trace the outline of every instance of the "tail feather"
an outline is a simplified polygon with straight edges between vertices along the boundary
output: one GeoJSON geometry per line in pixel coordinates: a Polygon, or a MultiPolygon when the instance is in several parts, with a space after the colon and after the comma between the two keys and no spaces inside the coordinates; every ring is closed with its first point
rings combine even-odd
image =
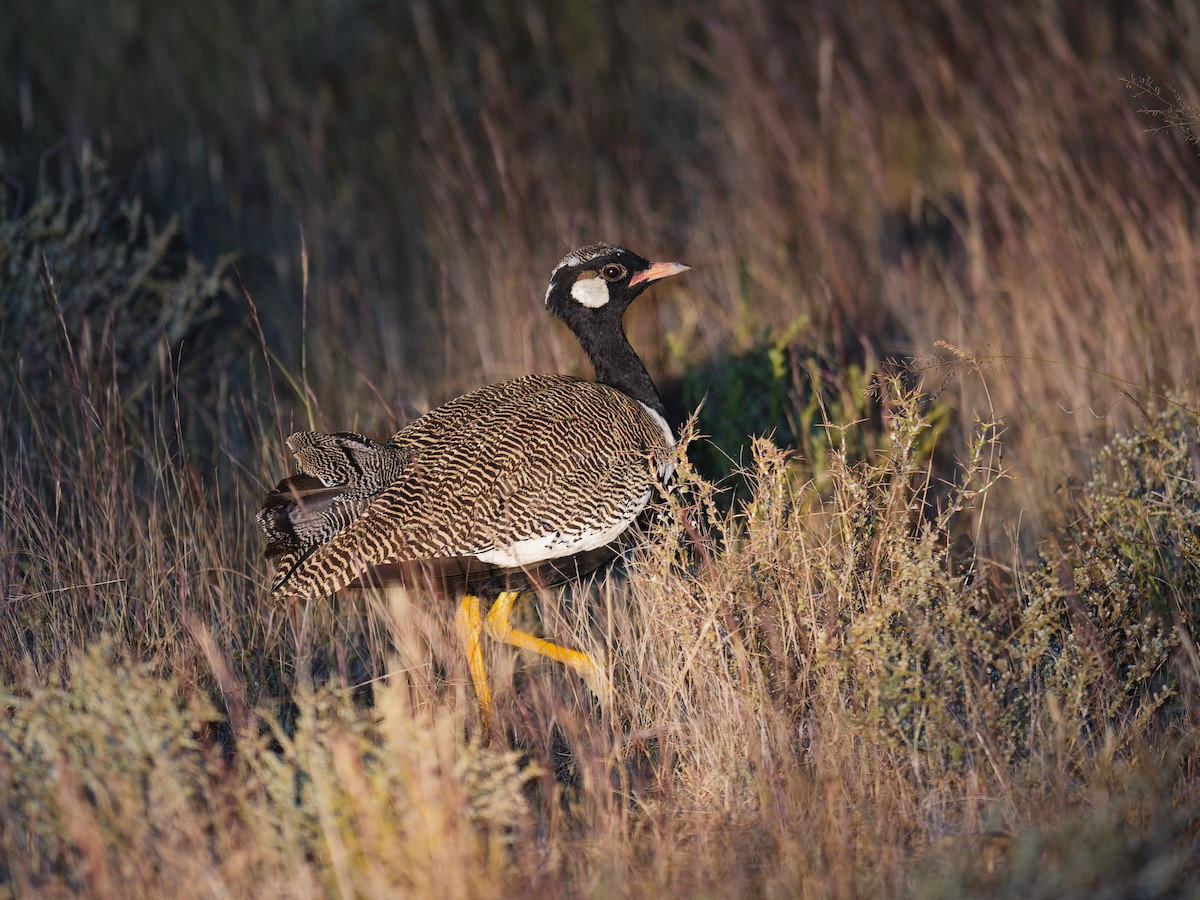
{"type": "Polygon", "coordinates": [[[302,473],[283,479],[265,499],[256,521],[267,538],[266,556],[279,562],[279,573],[276,586],[315,548],[326,543],[361,516],[373,497],[398,478],[411,461],[411,453],[394,443],[380,444],[361,435],[347,432],[328,434],[300,431],[287,440],[302,473]]]}
{"type": "Polygon", "coordinates": [[[365,505],[365,500],[346,499],[346,488],[339,486],[327,486],[311,475],[302,474],[283,479],[265,499],[256,520],[268,540],[266,558],[273,559],[291,551],[303,551],[327,541],[361,512],[360,505],[365,505]]]}
{"type": "Polygon", "coordinates": [[[330,434],[315,432],[299,432],[290,436],[287,441],[301,471],[318,479],[326,486],[338,486],[352,490],[358,495],[376,493],[395,481],[409,464],[411,456],[404,448],[390,442],[381,444],[356,433],[340,432],[330,434]]]}

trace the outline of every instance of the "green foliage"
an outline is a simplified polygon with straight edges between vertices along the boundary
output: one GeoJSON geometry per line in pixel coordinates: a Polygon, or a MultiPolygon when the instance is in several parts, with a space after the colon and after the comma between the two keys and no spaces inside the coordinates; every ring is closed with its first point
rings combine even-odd
{"type": "MultiPolygon", "coordinates": [[[[697,428],[707,439],[692,446],[693,458],[700,476],[717,481],[732,480],[735,494],[745,499],[748,485],[739,470],[750,462],[746,455],[752,437],[765,437],[781,448],[798,450],[793,462],[798,478],[812,477],[827,487],[832,447],[852,460],[872,460],[886,439],[879,424],[880,410],[874,383],[879,372],[868,362],[865,366],[852,362],[839,366],[832,365],[818,353],[802,349],[796,337],[807,325],[806,320],[798,320],[790,328],[774,333],[764,329],[748,349],[707,365],[686,368],[681,385],[684,408],[697,411],[697,428]]],[[[935,403],[928,412],[929,426],[921,450],[927,456],[948,424],[948,407],[935,403]]]]}
{"type": "Polygon", "coordinates": [[[700,473],[711,480],[721,479],[743,463],[742,452],[751,435],[764,435],[784,446],[793,445],[795,440],[790,422],[792,411],[791,369],[787,356],[791,332],[773,336],[764,331],[751,348],[710,365],[689,368],[684,375],[682,387],[683,406],[689,410],[699,410],[697,425],[707,440],[694,446],[693,453],[700,473]]]}

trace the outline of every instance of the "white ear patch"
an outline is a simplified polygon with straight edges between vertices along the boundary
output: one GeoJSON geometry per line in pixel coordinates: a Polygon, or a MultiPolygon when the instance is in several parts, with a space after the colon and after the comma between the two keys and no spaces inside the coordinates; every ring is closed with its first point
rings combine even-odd
{"type": "Polygon", "coordinates": [[[571,288],[571,297],[584,307],[599,308],[608,303],[610,299],[608,285],[602,278],[598,277],[579,278],[571,288]]]}

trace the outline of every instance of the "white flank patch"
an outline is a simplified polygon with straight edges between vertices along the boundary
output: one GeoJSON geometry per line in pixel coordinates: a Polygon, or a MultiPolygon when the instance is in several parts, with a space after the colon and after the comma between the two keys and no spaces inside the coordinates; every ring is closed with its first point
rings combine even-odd
{"type": "Polygon", "coordinates": [[[600,308],[609,302],[610,297],[607,283],[599,277],[591,278],[581,278],[575,282],[571,289],[571,296],[581,305],[591,308],[600,308]]]}
{"type": "Polygon", "coordinates": [[[599,548],[612,542],[629,527],[649,501],[652,492],[647,491],[627,514],[602,530],[572,535],[557,533],[525,539],[506,546],[474,554],[476,559],[486,564],[504,567],[519,567],[556,559],[599,548]]]}
{"type": "Polygon", "coordinates": [[[671,428],[663,416],[644,403],[637,401],[644,410],[657,424],[664,434],[668,447],[674,448],[676,443],[676,439],[671,428]]]}
{"type": "MultiPolygon", "coordinates": [[[[663,432],[669,448],[674,448],[676,444],[676,439],[670,426],[662,416],[644,403],[637,401],[644,410],[656,423],[663,432]]],[[[670,461],[665,461],[660,465],[659,472],[660,479],[664,483],[670,479],[674,472],[674,466],[670,461]]]]}

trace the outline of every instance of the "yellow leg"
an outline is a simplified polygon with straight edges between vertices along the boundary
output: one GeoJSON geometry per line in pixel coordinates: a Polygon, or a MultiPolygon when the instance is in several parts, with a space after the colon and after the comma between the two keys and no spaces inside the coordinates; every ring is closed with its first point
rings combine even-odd
{"type": "Polygon", "coordinates": [[[493,703],[481,646],[483,628],[480,601],[477,596],[467,594],[463,598],[460,608],[456,616],[456,625],[467,656],[468,664],[479,707],[479,712],[485,735],[490,735],[493,707],[493,703]]]}
{"type": "Polygon", "coordinates": [[[489,611],[484,622],[484,628],[490,636],[499,641],[540,654],[569,666],[585,677],[595,689],[602,683],[603,672],[592,657],[584,652],[568,648],[515,629],[510,622],[511,613],[520,595],[519,591],[502,592],[489,611]]]}

